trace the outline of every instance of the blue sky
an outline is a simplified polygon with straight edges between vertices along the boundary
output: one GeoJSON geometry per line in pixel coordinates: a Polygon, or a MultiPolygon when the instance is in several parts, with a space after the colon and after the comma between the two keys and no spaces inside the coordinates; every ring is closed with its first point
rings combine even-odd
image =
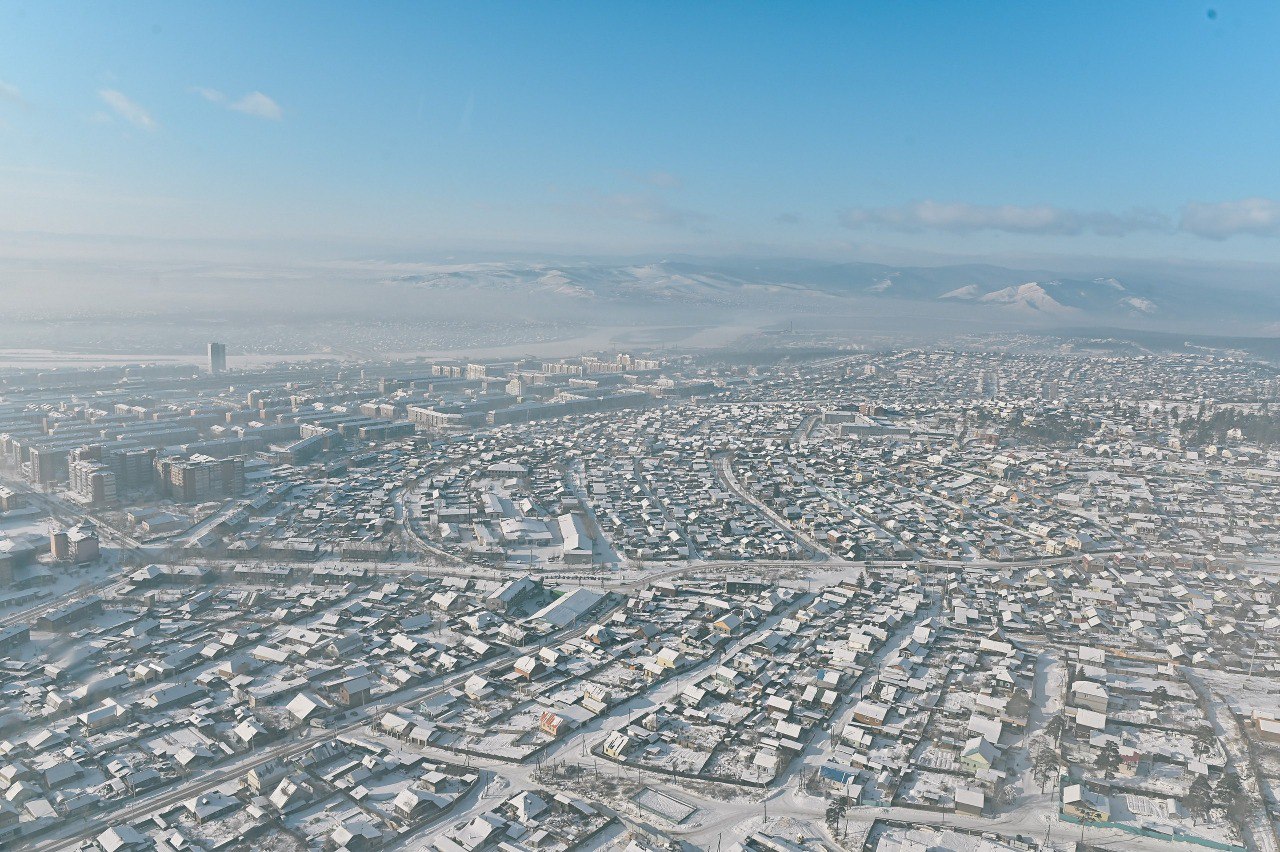
{"type": "Polygon", "coordinates": [[[1270,3],[523,3],[0,3],[0,231],[191,240],[321,241],[402,249],[458,247],[596,252],[642,251],[763,252],[851,257],[888,249],[928,256],[1110,255],[1271,262],[1280,258],[1280,4],[1270,3]]]}

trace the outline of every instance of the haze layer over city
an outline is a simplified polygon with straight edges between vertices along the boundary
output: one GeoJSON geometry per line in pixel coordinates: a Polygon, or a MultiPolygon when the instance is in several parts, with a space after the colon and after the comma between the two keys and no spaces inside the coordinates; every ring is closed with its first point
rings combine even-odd
{"type": "Polygon", "coordinates": [[[93,852],[826,852],[1280,849],[1280,110],[1280,6],[1258,3],[133,3],[0,3],[0,424],[0,849],[93,852]]]}

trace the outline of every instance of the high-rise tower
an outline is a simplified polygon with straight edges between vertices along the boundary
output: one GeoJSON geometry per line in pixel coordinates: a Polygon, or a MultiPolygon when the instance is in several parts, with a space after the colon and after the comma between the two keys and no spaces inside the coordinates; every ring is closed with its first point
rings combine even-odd
{"type": "Polygon", "coordinates": [[[225,372],[227,368],[226,353],[226,344],[215,342],[210,342],[208,345],[208,352],[209,370],[211,374],[215,374],[225,372]]]}

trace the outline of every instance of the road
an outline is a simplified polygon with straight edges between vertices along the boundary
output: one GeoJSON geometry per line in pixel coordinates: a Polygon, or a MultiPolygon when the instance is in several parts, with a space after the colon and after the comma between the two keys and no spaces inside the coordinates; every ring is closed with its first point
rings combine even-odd
{"type": "Polygon", "coordinates": [[[803,782],[807,770],[817,770],[829,757],[833,738],[851,722],[854,708],[863,695],[869,680],[878,674],[878,667],[888,655],[902,649],[909,641],[915,628],[927,619],[938,615],[940,611],[936,603],[931,607],[919,609],[914,616],[901,624],[872,655],[862,670],[846,688],[841,702],[834,707],[827,725],[818,729],[799,755],[788,764],[783,773],[777,780],[777,784],[784,785],[794,776],[798,784],[803,782]]]}
{"type": "Polygon", "coordinates": [[[73,503],[31,488],[25,481],[5,477],[2,483],[20,492],[33,503],[43,507],[54,516],[60,518],[69,516],[79,521],[86,521],[95,525],[104,540],[115,541],[132,549],[145,550],[146,546],[143,542],[122,530],[96,517],[73,503]]]}
{"type": "Polygon", "coordinates": [[[242,508],[243,503],[239,500],[230,500],[216,511],[178,535],[169,537],[172,542],[187,545],[194,544],[203,536],[213,530],[216,526],[242,508]]]}
{"type": "Polygon", "coordinates": [[[713,466],[727,488],[745,502],[752,506],[782,531],[800,541],[813,552],[826,559],[839,560],[837,556],[811,537],[797,530],[771,508],[753,494],[741,484],[732,470],[731,458],[726,452],[713,456],[713,466]]]}
{"type": "Polygon", "coordinates": [[[1243,826],[1251,850],[1262,852],[1276,852],[1280,845],[1267,809],[1258,778],[1258,770],[1246,738],[1235,715],[1225,701],[1215,694],[1197,673],[1189,667],[1180,667],[1186,679],[1199,698],[1200,703],[1221,743],[1225,745],[1230,763],[1239,776],[1245,793],[1250,801],[1249,813],[1243,826]]]}
{"type": "Polygon", "coordinates": [[[5,627],[21,624],[31,625],[40,617],[56,609],[60,608],[73,599],[86,596],[92,593],[107,597],[120,590],[127,583],[122,580],[104,584],[102,579],[94,579],[78,585],[59,594],[53,599],[32,607],[14,612],[0,619],[0,625],[5,627]]]}
{"type": "Polygon", "coordinates": [[[444,550],[430,542],[421,535],[417,528],[418,519],[414,511],[413,492],[419,482],[415,480],[412,484],[407,484],[397,489],[392,495],[393,503],[403,529],[414,544],[424,551],[448,564],[457,565],[469,564],[465,560],[444,550]]]}

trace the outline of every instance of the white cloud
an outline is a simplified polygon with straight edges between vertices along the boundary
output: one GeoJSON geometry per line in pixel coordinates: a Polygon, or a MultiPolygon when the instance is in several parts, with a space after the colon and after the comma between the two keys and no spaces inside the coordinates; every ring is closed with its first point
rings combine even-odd
{"type": "Polygon", "coordinates": [[[261,92],[255,91],[247,94],[242,98],[234,103],[230,104],[230,109],[266,119],[279,121],[282,117],[282,110],[274,100],[261,92]]]}
{"type": "Polygon", "coordinates": [[[276,101],[270,97],[258,91],[253,91],[245,95],[238,100],[232,101],[222,92],[216,89],[204,87],[192,87],[191,91],[198,95],[207,101],[238,112],[274,121],[281,120],[283,115],[282,110],[276,101]]]}
{"type": "Polygon", "coordinates": [[[203,87],[193,87],[191,91],[199,95],[207,101],[219,104],[225,103],[226,97],[223,93],[215,89],[203,87]]]}
{"type": "Polygon", "coordinates": [[[895,207],[851,208],[840,214],[840,221],[846,228],[855,229],[872,226],[908,232],[932,230],[959,233],[986,231],[1046,235],[1072,235],[1089,232],[1113,237],[1141,230],[1167,230],[1170,224],[1164,215],[1153,211],[1134,211],[1122,214],[1103,212],[1080,212],[1048,205],[976,205],[959,202],[950,203],[925,200],[895,207]]]}
{"type": "Polygon", "coordinates": [[[1260,197],[1254,197],[1240,200],[1210,203],[1194,202],[1185,205],[1182,211],[1180,225],[1182,231],[1210,239],[1222,240],[1235,235],[1244,234],[1259,236],[1280,236],[1280,202],[1260,197]]]}
{"type": "Polygon", "coordinates": [[[24,97],[19,89],[15,86],[0,80],[0,101],[5,101],[16,104],[20,106],[29,106],[29,102],[24,97]]]}
{"type": "Polygon", "coordinates": [[[135,102],[119,91],[111,89],[104,89],[99,91],[99,97],[120,117],[140,128],[149,131],[156,131],[159,125],[145,108],[135,102]]]}

